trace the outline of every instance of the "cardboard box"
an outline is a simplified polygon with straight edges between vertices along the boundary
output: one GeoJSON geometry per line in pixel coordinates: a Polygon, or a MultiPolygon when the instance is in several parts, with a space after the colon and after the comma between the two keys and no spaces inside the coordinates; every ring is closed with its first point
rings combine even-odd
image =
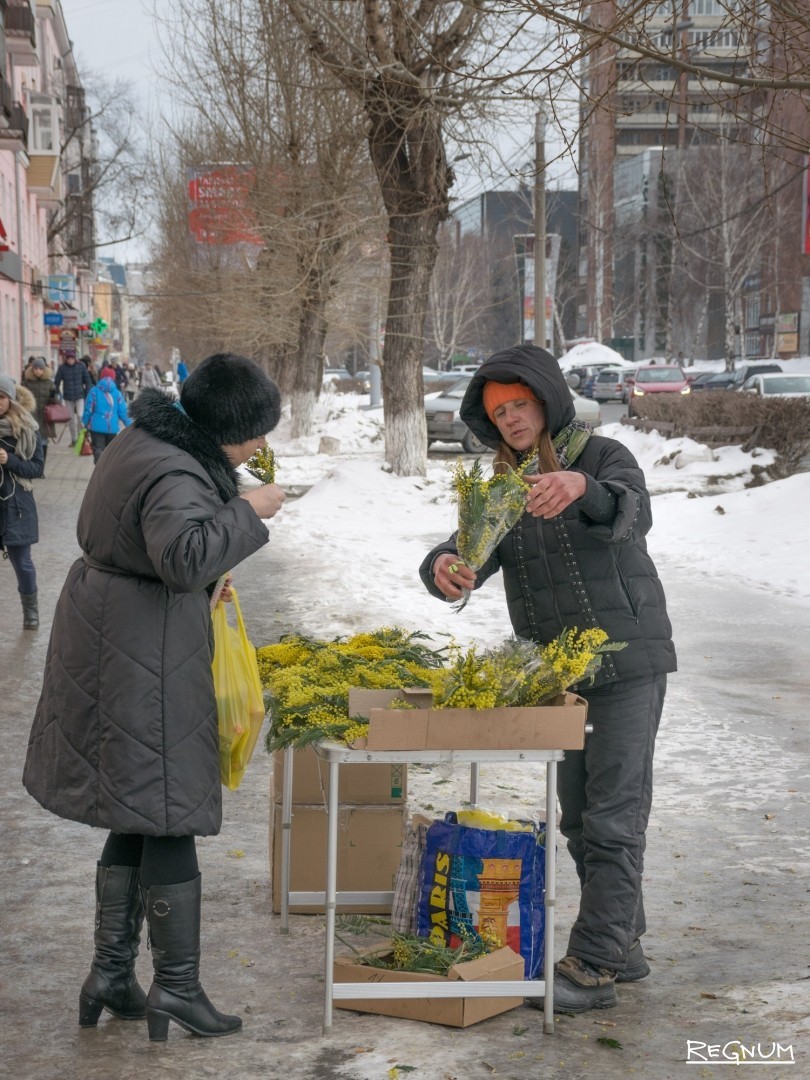
{"type": "Polygon", "coordinates": [[[491,749],[520,750],[543,749],[578,750],[584,747],[587,701],[571,692],[561,695],[554,704],[529,708],[506,707],[480,710],[462,709],[435,709],[429,706],[430,696],[421,690],[402,690],[400,696],[417,704],[418,708],[402,710],[379,707],[372,696],[376,691],[351,690],[349,698],[350,711],[357,715],[368,715],[370,728],[361,748],[372,750],[460,750],[491,749]]]}
{"type": "MultiPolygon", "coordinates": [[[[401,857],[403,830],[406,810],[404,806],[356,806],[340,805],[338,814],[337,891],[392,892],[401,857]]],[[[325,891],[327,815],[323,805],[311,806],[294,805],[291,832],[290,892],[325,891]]],[[[281,805],[273,806],[273,823],[270,852],[273,910],[277,914],[281,908],[281,805]]],[[[339,906],[340,911],[388,914],[392,906],[361,904],[339,906]]],[[[325,911],[323,903],[290,905],[290,912],[317,913],[325,911]]]]}
{"type": "MultiPolygon", "coordinates": [[[[407,764],[371,764],[344,764],[340,766],[339,800],[341,804],[359,804],[380,805],[404,803],[407,799],[407,764]]],[[[297,804],[314,805],[327,802],[328,792],[329,765],[317,756],[311,745],[294,751],[292,801],[297,804]]],[[[273,756],[273,789],[275,802],[281,802],[283,794],[284,751],[274,751],[273,756]]]]}
{"type": "MultiPolygon", "coordinates": [[[[338,1008],[440,1024],[463,1028],[523,1005],[523,998],[494,997],[482,998],[430,998],[430,988],[426,986],[426,997],[410,999],[374,999],[364,998],[335,1000],[334,1005],[338,1008]]],[[[400,971],[394,971],[358,964],[354,956],[336,956],[333,968],[335,982],[365,984],[384,982],[446,982],[450,980],[481,981],[516,981],[524,979],[524,960],[510,948],[502,948],[478,959],[454,966],[447,977],[400,971]]],[[[390,945],[367,952],[382,954],[390,951],[390,945]]]]}

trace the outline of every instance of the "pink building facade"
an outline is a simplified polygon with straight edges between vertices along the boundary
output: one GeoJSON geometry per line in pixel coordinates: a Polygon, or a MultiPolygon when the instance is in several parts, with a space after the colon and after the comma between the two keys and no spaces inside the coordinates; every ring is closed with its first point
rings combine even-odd
{"type": "Polygon", "coordinates": [[[59,0],[0,0],[0,251],[0,371],[19,378],[27,358],[33,354],[45,356],[54,366],[68,351],[79,351],[78,325],[92,319],[92,283],[94,275],[91,257],[79,265],[65,254],[69,238],[62,230],[48,243],[49,228],[57,220],[73,187],[69,174],[79,172],[82,141],[74,138],[63,148],[66,120],[73,128],[74,118],[65,116],[78,95],[83,97],[59,0]]]}

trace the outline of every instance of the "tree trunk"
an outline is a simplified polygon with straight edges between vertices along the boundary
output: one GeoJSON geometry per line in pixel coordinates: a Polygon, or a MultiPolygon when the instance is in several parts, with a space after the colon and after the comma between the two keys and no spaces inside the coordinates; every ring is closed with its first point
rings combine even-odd
{"type": "Polygon", "coordinates": [[[326,301],[324,297],[310,298],[302,313],[299,329],[299,341],[296,382],[290,393],[291,409],[291,438],[299,438],[309,436],[313,433],[315,404],[320,394],[323,369],[323,349],[328,326],[325,315],[326,301]]]}
{"type": "Polygon", "coordinates": [[[426,475],[427,444],[422,367],[424,347],[424,331],[430,281],[438,250],[436,237],[440,219],[435,209],[412,215],[401,214],[390,218],[389,242],[391,265],[391,278],[383,353],[382,375],[385,428],[385,459],[397,475],[426,475]]]}

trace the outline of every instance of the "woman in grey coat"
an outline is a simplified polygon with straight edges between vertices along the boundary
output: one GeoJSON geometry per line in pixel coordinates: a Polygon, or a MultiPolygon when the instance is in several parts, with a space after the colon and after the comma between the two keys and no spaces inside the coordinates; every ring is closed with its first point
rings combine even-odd
{"type": "Polygon", "coordinates": [[[214,355],[201,363],[184,385],[180,403],[155,390],[144,391],[132,407],[133,423],[109,446],[93,473],[80,510],[77,533],[82,555],[70,570],[55,612],[42,691],[31,733],[24,775],[25,788],[47,809],[61,817],[110,830],[97,868],[95,958],[80,995],[80,1025],[94,1027],[103,1007],[125,1020],[147,1017],[150,1039],[165,1040],[170,1019],[198,1035],[226,1035],[241,1028],[241,1019],[217,1012],[199,983],[200,883],[194,837],[219,833],[222,812],[217,719],[211,664],[210,593],[218,579],[269,541],[265,520],[277,513],[285,496],[275,484],[238,494],[235,469],[261,446],[281,415],[277,386],[252,361],[233,355],[214,355]],[[145,907],[155,976],[147,998],[137,982],[134,970],[145,907]]]}
{"type": "Polygon", "coordinates": [[[519,637],[546,644],[565,629],[601,627],[612,641],[628,643],[622,651],[606,654],[593,684],[576,688],[588,701],[588,718],[594,729],[583,751],[567,751],[558,771],[561,824],[582,885],[579,912],[569,938],[567,954],[557,966],[554,983],[554,1010],[573,1013],[617,1004],[615,983],[643,979],[650,971],[639,940],[646,929],[641,888],[646,829],[651,805],[653,749],[669,673],[677,668],[662,586],[645,544],[653,520],[643,474],[631,453],[618,441],[591,434],[589,426],[576,421],[573,399],[556,360],[544,350],[523,344],[488,357],[469,384],[460,409],[461,418],[481,441],[497,450],[495,464],[505,467],[537,457],[524,515],[477,574],[460,562],[453,537],[430,552],[419,571],[431,594],[454,601],[501,569],[512,627],[519,637]]]}

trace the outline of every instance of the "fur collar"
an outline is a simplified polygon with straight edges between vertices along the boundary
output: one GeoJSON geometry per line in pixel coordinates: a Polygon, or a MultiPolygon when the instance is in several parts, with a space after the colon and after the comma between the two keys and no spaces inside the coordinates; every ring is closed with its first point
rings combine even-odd
{"type": "Polygon", "coordinates": [[[238,495],[237,475],[223,451],[205,431],[177,408],[170,397],[158,389],[144,388],[129,408],[133,424],[156,438],[173,445],[195,458],[212,479],[224,503],[238,495]]]}

